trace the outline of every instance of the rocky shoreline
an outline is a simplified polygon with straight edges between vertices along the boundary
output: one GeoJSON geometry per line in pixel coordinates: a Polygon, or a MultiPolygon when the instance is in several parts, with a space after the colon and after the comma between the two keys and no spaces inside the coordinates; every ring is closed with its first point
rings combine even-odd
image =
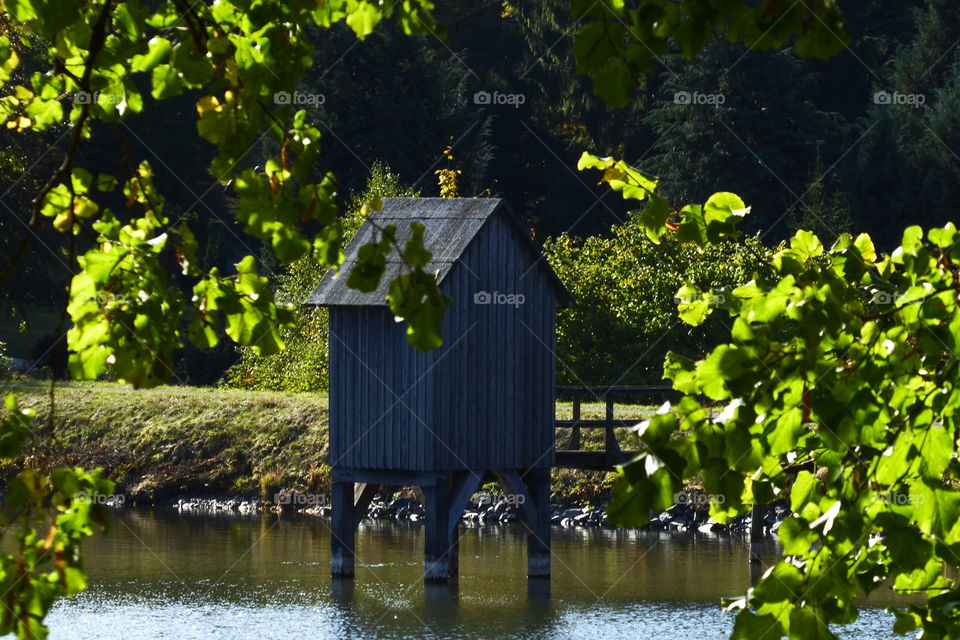
{"type": "MultiPolygon", "coordinates": [[[[182,498],[168,504],[181,512],[250,515],[266,512],[301,514],[330,519],[332,509],[326,501],[307,494],[287,494],[285,499],[277,500],[272,503],[258,499],[226,498],[182,498]]],[[[710,519],[706,503],[692,498],[684,501],[667,510],[651,516],[650,522],[644,529],[682,533],[729,534],[748,534],[751,528],[752,516],[748,513],[727,524],[720,524],[710,519]]],[[[478,494],[469,503],[462,517],[463,521],[476,524],[506,524],[518,521],[518,506],[502,496],[478,494]]],[[[586,505],[567,502],[552,502],[551,507],[551,521],[553,525],[568,528],[610,527],[605,511],[606,505],[586,505]]],[[[426,517],[426,512],[420,502],[413,498],[399,497],[388,500],[372,502],[365,517],[376,521],[420,522],[426,517]]],[[[763,511],[763,535],[775,534],[790,511],[782,502],[767,506],[763,511]]]]}

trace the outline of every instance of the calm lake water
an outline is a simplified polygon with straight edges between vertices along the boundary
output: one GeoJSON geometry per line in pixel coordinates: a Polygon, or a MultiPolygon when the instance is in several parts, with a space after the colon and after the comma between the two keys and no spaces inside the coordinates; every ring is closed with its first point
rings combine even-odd
{"type": "MultiPolygon", "coordinates": [[[[422,581],[422,530],[418,527],[364,522],[359,533],[356,580],[333,582],[329,575],[329,531],[323,520],[305,517],[185,515],[170,511],[122,511],[115,515],[111,531],[86,543],[86,562],[91,581],[88,590],[58,604],[48,618],[52,639],[267,639],[508,639],[512,640],[602,638],[726,638],[733,620],[717,606],[722,597],[742,594],[748,585],[746,544],[737,538],[669,535],[650,532],[553,528],[553,574],[547,594],[541,587],[529,591],[525,573],[525,536],[519,527],[477,527],[465,529],[461,544],[461,576],[454,585],[425,588],[422,581]]],[[[867,610],[857,624],[839,630],[844,638],[892,638],[890,617],[880,609],[867,610]]]]}

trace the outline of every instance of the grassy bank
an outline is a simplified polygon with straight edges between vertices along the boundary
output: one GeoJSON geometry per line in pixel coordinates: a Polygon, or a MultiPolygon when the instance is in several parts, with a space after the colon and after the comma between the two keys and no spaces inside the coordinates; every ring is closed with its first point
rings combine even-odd
{"type": "MultiPolygon", "coordinates": [[[[183,495],[227,495],[272,497],[279,489],[326,493],[329,485],[326,395],[228,391],[215,389],[168,387],[145,391],[122,390],[109,383],[58,384],[54,409],[54,434],[50,447],[55,463],[103,469],[118,483],[118,491],[141,501],[161,501],[183,495]]],[[[611,479],[606,473],[554,469],[554,492],[557,496],[583,502],[603,501],[611,479]]],[[[50,418],[49,387],[33,382],[8,389],[18,394],[24,406],[36,409],[39,422],[50,418]]],[[[652,412],[646,407],[618,407],[617,418],[638,420],[652,412]]],[[[583,430],[583,448],[601,449],[604,441],[600,430],[583,430]]],[[[583,404],[583,419],[603,418],[603,405],[583,404]]],[[[618,438],[624,448],[636,448],[636,436],[623,430],[618,438]]],[[[557,406],[557,418],[571,418],[570,404],[557,406]]],[[[570,433],[558,431],[558,444],[565,443],[570,433]]]]}
{"type": "MultiPolygon", "coordinates": [[[[202,494],[269,495],[286,487],[319,492],[326,490],[330,472],[325,464],[327,453],[327,400],[324,394],[303,394],[252,393],[170,387],[147,391],[117,390],[106,384],[74,384],[57,388],[54,410],[54,434],[51,448],[56,463],[88,467],[102,467],[118,484],[118,491],[142,500],[161,500],[179,494],[202,494]]],[[[24,406],[36,409],[39,421],[48,420],[50,409],[48,390],[38,387],[14,389],[24,406]]]]}

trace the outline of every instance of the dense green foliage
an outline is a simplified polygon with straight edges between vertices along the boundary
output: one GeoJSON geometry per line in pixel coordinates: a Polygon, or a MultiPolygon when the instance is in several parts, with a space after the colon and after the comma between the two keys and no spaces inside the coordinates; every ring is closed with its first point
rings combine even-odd
{"type": "MultiPolygon", "coordinates": [[[[617,524],[643,524],[654,511],[672,506],[686,479],[699,477],[710,500],[711,517],[722,522],[774,500],[788,500],[792,513],[777,532],[785,554],[733,608],[738,611],[733,637],[835,638],[828,625],[855,621],[857,593],[883,588],[924,596],[920,604],[898,607],[895,629],[902,633],[922,628],[922,638],[952,638],[960,635],[957,582],[944,570],[960,568],[960,501],[956,419],[960,398],[960,308],[960,237],[954,224],[924,232],[914,225],[904,232],[901,246],[890,255],[879,254],[869,236],[841,235],[828,251],[814,234],[801,230],[770,261],[772,272],[740,287],[718,306],[710,295],[686,284],[678,293],[680,315],[689,325],[700,326],[710,314],[725,313],[733,319],[728,341],[696,361],[671,352],[666,359],[665,376],[685,397],[639,427],[645,451],[621,469],[609,515],[617,524]],[[719,416],[705,410],[704,400],[726,404],[719,416]]],[[[604,180],[626,197],[649,200],[639,219],[652,240],[676,233],[676,240],[703,247],[737,235],[736,225],[749,211],[738,197],[723,193],[674,213],[655,192],[656,182],[622,163],[584,156],[581,167],[605,169],[604,180]]]]}
{"type": "Polygon", "coordinates": [[[547,241],[543,247],[547,259],[576,301],[576,307],[562,312],[557,328],[558,378],[566,384],[657,384],[662,377],[662,363],[667,351],[674,350],[693,356],[709,352],[727,333],[726,325],[717,317],[693,332],[678,321],[675,298],[680,285],[689,282],[701,290],[711,292],[718,305],[735,288],[753,278],[757,272],[769,270],[770,251],[753,237],[742,243],[726,242],[700,249],[670,238],[655,244],[644,234],[638,213],[630,213],[626,224],[614,226],[609,236],[593,236],[581,241],[566,235],[547,241]]]}
{"type": "MultiPolygon", "coordinates": [[[[331,174],[317,175],[314,170],[321,132],[306,121],[306,113],[280,97],[294,92],[314,50],[299,32],[309,21],[322,28],[345,20],[360,39],[370,34],[381,18],[396,18],[408,33],[430,27],[429,4],[411,3],[382,10],[369,3],[332,3],[314,11],[303,3],[265,3],[252,12],[244,4],[182,7],[170,2],[148,8],[137,0],[118,2],[107,0],[83,8],[68,0],[51,5],[26,2],[8,3],[7,31],[0,39],[1,83],[12,82],[0,104],[8,130],[42,132],[70,122],[69,142],[61,163],[34,197],[28,232],[49,224],[67,237],[67,270],[80,269],[71,281],[69,311],[73,326],[67,334],[72,375],[91,378],[109,371],[120,380],[139,386],[153,385],[172,374],[173,353],[186,337],[198,348],[215,348],[222,335],[265,354],[282,349],[277,329],[290,322],[290,310],[277,304],[252,255],[235,264],[235,276],[215,267],[201,269],[196,237],[184,216],[169,216],[149,161],[135,157],[119,124],[144,109],[144,85],[154,100],[167,100],[195,90],[197,133],[216,149],[208,170],[220,183],[232,185],[236,194],[235,217],[245,233],[268,246],[282,264],[309,254],[323,266],[335,266],[341,258],[342,233],[335,215],[336,184],[331,174]],[[94,173],[80,166],[79,148],[103,123],[116,136],[121,152],[120,175],[94,173]],[[23,48],[19,32],[34,33],[51,45],[41,58],[49,73],[33,73],[26,84],[15,84],[23,48]],[[244,167],[245,156],[266,134],[275,146],[261,168],[244,167]],[[95,242],[79,257],[73,236],[84,232],[95,242]],[[179,266],[180,276],[170,278],[171,265],[179,266]],[[308,241],[303,226],[315,225],[308,241]]],[[[402,248],[395,243],[395,229],[385,228],[351,275],[351,284],[366,291],[378,285],[386,254],[397,251],[411,268],[392,282],[387,299],[395,315],[408,319],[410,344],[426,350],[439,344],[439,325],[445,304],[432,277],[423,270],[428,258],[417,232],[402,248]]],[[[26,233],[0,273],[0,282],[9,279],[33,236],[26,233]]]]}
{"type": "Polygon", "coordinates": [[[224,377],[224,385],[233,388],[302,392],[326,390],[328,383],[328,312],[323,308],[303,306],[302,302],[313,290],[323,275],[323,270],[310,258],[301,258],[290,265],[284,274],[275,277],[277,289],[276,298],[280,303],[294,305],[292,313],[293,326],[280,328],[279,334],[285,345],[283,352],[266,355],[245,347],[239,348],[240,360],[228,369],[224,377]]]}

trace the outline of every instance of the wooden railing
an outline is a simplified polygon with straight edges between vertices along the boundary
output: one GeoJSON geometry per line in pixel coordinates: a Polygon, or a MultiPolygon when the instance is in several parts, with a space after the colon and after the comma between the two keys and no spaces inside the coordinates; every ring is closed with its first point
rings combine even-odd
{"type": "Polygon", "coordinates": [[[571,434],[565,445],[556,450],[556,466],[581,469],[610,469],[636,455],[636,451],[624,451],[619,447],[614,429],[633,426],[639,421],[616,419],[615,406],[617,397],[655,397],[661,401],[666,398],[676,396],[678,392],[667,386],[652,386],[559,386],[556,390],[557,397],[570,397],[572,401],[572,420],[556,420],[556,428],[571,428],[571,434]],[[581,450],[581,429],[604,429],[604,450],[581,450]],[[605,407],[605,418],[601,420],[582,420],[582,404],[585,398],[589,401],[601,401],[605,407]]]}

